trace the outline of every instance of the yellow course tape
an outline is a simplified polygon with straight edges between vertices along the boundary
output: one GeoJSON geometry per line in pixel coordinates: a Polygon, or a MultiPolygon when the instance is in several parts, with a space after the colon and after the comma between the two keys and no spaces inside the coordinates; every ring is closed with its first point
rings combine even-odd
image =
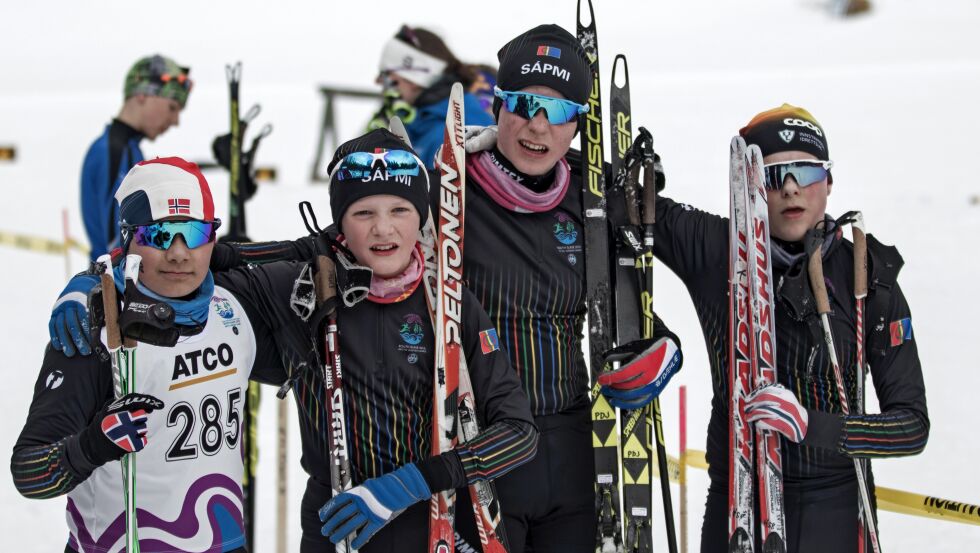
{"type": "MultiPolygon", "coordinates": [[[[884,487],[876,486],[875,494],[878,508],[882,510],[909,515],[967,524],[980,525],[980,506],[933,497],[884,487]]],[[[687,466],[704,470],[708,468],[704,451],[688,449],[684,457],[684,461],[687,466]]],[[[668,468],[671,482],[675,483],[679,482],[679,459],[668,455],[668,468]]]]}
{"type": "Polygon", "coordinates": [[[57,255],[61,255],[65,253],[66,249],[73,249],[87,255],[90,252],[88,247],[70,238],[67,243],[40,237],[0,231],[0,245],[6,245],[21,249],[43,253],[57,255]]]}

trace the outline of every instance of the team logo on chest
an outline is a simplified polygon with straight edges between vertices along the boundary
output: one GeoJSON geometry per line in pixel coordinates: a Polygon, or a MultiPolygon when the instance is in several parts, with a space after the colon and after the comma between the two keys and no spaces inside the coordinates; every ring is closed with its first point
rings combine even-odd
{"type": "Polygon", "coordinates": [[[415,363],[418,358],[417,354],[425,352],[425,348],[421,344],[425,337],[424,328],[424,321],[419,315],[414,313],[405,315],[399,326],[399,334],[403,342],[397,346],[398,351],[408,353],[407,360],[411,363],[415,363]]]}
{"type": "Polygon", "coordinates": [[[563,245],[571,245],[575,243],[578,237],[578,231],[570,217],[565,212],[557,212],[554,216],[556,221],[553,226],[553,232],[556,239],[563,245]]]}
{"type": "Polygon", "coordinates": [[[578,239],[580,232],[571,216],[561,210],[554,214],[554,219],[552,225],[552,232],[559,245],[557,247],[557,252],[565,257],[566,261],[571,265],[577,264],[577,255],[581,253],[582,249],[578,239]]]}
{"type": "Polygon", "coordinates": [[[232,327],[236,335],[238,332],[237,326],[241,324],[240,318],[235,316],[235,311],[230,301],[226,298],[218,296],[213,296],[211,301],[214,311],[220,318],[225,327],[232,327]]]}

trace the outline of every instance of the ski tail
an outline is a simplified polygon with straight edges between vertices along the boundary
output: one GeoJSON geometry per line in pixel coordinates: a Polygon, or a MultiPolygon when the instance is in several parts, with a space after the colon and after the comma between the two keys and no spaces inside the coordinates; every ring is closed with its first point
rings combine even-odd
{"type": "Polygon", "coordinates": [[[729,286],[729,350],[728,354],[729,422],[729,479],[728,540],[730,553],[748,553],[754,551],[754,532],[752,456],[752,436],[744,412],[745,399],[752,389],[752,364],[751,355],[752,343],[749,297],[748,250],[749,227],[747,223],[748,200],[745,144],[741,136],[732,139],[730,155],[729,286]]]}

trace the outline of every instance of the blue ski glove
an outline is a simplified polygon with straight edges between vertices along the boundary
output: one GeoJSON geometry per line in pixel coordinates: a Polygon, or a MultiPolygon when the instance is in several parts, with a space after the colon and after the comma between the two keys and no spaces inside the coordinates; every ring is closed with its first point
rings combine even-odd
{"type": "Polygon", "coordinates": [[[364,483],[334,497],[319,510],[320,522],[325,522],[321,531],[322,535],[327,536],[334,544],[338,544],[346,538],[357,534],[350,546],[354,549],[361,549],[377,531],[411,505],[430,498],[432,493],[418,468],[414,464],[410,463],[390,473],[368,480],[364,483]]]}
{"type": "Polygon", "coordinates": [[[89,316],[87,306],[88,299],[91,292],[100,282],[99,276],[92,274],[78,274],[73,277],[61,293],[53,308],[52,316],[49,321],[49,331],[52,348],[63,352],[68,357],[75,356],[76,350],[83,356],[89,355],[91,351],[89,316]]]}

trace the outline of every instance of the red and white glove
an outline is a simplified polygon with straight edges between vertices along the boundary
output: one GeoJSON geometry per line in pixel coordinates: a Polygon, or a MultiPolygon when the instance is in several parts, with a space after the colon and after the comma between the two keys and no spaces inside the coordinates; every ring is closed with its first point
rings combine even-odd
{"type": "Polygon", "coordinates": [[[806,435],[808,423],[808,414],[791,391],[779,384],[771,384],[761,387],[752,392],[746,399],[745,413],[748,421],[756,424],[756,428],[775,431],[783,435],[792,442],[800,443],[806,435]]]}

